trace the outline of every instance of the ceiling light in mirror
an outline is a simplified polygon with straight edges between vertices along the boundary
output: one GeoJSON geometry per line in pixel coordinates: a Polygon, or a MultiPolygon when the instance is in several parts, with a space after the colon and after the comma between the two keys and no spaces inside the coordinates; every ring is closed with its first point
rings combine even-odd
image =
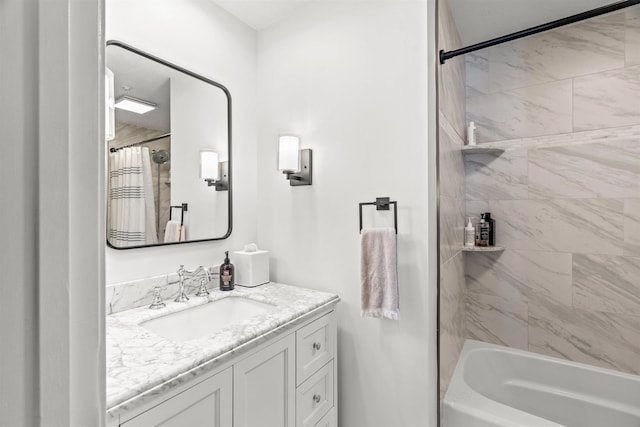
{"type": "Polygon", "coordinates": [[[135,98],[127,96],[123,96],[117,99],[115,104],[115,108],[121,109],[139,114],[144,114],[151,111],[155,110],[157,107],[157,105],[153,103],[135,98]]]}

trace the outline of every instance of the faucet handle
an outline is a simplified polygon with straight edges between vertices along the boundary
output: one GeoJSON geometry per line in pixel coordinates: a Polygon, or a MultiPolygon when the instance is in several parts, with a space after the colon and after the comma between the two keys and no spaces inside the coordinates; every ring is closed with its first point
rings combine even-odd
{"type": "Polygon", "coordinates": [[[164,308],[166,305],[162,300],[160,293],[160,287],[156,286],[153,290],[153,294],[154,298],[152,304],[148,307],[151,309],[157,309],[164,308]]]}
{"type": "Polygon", "coordinates": [[[185,293],[184,290],[184,276],[185,274],[184,265],[180,265],[180,267],[177,272],[179,276],[179,293],[177,297],[176,297],[174,301],[183,303],[188,301],[189,299],[185,293]]]}
{"type": "Polygon", "coordinates": [[[209,295],[209,292],[206,287],[206,281],[205,279],[201,279],[200,283],[200,287],[199,290],[196,295],[198,297],[205,297],[209,295]]]}

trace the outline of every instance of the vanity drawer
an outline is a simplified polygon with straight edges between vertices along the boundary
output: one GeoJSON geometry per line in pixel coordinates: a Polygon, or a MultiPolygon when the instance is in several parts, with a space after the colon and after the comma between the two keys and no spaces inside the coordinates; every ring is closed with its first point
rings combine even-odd
{"type": "Polygon", "coordinates": [[[313,427],[334,407],[334,377],[333,360],[321,368],[297,389],[296,394],[296,427],[313,427]]]}
{"type": "Polygon", "coordinates": [[[335,312],[332,312],[305,326],[296,332],[296,371],[297,385],[301,384],[317,370],[328,362],[334,358],[335,335],[336,331],[335,318],[335,312]]]}

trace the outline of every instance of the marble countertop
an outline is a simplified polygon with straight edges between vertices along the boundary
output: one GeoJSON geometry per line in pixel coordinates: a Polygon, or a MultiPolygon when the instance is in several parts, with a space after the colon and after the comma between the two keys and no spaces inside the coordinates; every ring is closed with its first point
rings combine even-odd
{"type": "Polygon", "coordinates": [[[107,415],[114,416],[136,407],[201,374],[212,370],[221,364],[271,338],[276,332],[280,333],[284,327],[292,326],[316,313],[318,309],[334,304],[339,301],[339,297],[334,294],[271,282],[255,288],[236,287],[233,291],[223,292],[215,289],[208,297],[191,297],[187,303],[177,303],[165,300],[166,308],[151,310],[146,306],[123,311],[106,317],[106,355],[107,415]],[[142,322],[212,301],[233,296],[246,298],[274,305],[274,308],[201,338],[188,341],[177,342],[166,339],[140,326],[142,322]]]}

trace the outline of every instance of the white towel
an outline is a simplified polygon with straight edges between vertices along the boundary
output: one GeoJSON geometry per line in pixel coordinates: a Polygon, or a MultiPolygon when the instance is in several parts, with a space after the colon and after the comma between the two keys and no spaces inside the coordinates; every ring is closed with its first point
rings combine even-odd
{"type": "Polygon", "coordinates": [[[180,228],[180,240],[181,242],[186,241],[186,225],[182,224],[180,228]]]}
{"type": "Polygon", "coordinates": [[[398,318],[399,310],[399,299],[397,277],[397,254],[396,233],[394,228],[374,228],[370,229],[363,229],[361,235],[361,316],[382,317],[394,320],[398,318]]]}
{"type": "Polygon", "coordinates": [[[169,220],[166,225],[164,237],[164,243],[169,243],[182,241],[181,239],[182,227],[180,222],[175,220],[169,220]]]}

